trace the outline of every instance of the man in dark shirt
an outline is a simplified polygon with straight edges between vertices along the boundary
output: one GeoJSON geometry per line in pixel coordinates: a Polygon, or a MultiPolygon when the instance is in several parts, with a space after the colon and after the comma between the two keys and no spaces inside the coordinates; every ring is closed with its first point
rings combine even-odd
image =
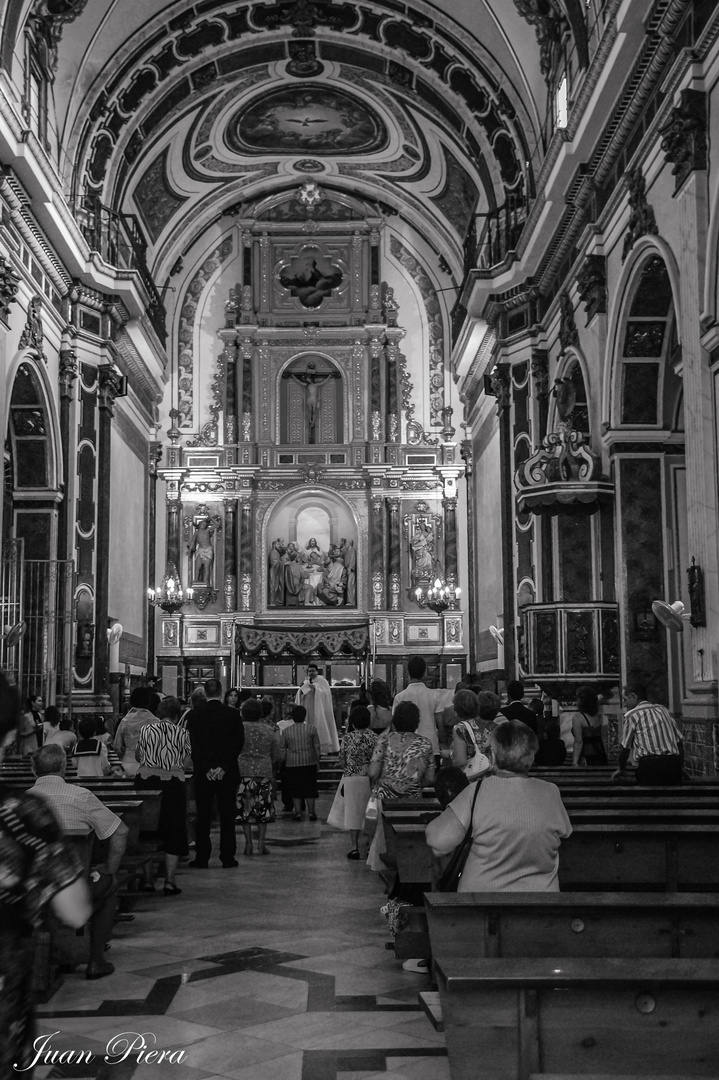
{"type": "Polygon", "coordinates": [[[524,688],[522,683],[516,680],[512,680],[507,685],[508,704],[500,709],[501,714],[507,719],[520,721],[530,727],[534,733],[538,735],[538,728],[537,715],[521,702],[524,695],[524,688]]]}
{"type": "Polygon", "coordinates": [[[207,869],[211,852],[210,833],[213,807],[216,799],[220,826],[220,858],[224,868],[236,867],[235,801],[239,781],[238,758],[244,744],[244,730],[238,711],[222,704],[222,685],[219,680],[209,679],[204,683],[207,700],[203,706],[191,710],[186,719],[186,727],[190,737],[194,787],[197,811],[196,832],[196,859],[188,865],[197,868],[207,869]]]}

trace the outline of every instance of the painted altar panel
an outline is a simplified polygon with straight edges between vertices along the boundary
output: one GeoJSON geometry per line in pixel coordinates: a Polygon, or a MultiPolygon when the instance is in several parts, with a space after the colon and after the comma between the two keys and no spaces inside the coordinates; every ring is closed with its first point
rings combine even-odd
{"type": "Polygon", "coordinates": [[[295,238],[274,241],[271,246],[271,271],[270,310],[278,316],[293,316],[308,320],[314,315],[347,315],[357,301],[353,288],[354,256],[351,243],[345,238],[335,240],[295,238]]]}

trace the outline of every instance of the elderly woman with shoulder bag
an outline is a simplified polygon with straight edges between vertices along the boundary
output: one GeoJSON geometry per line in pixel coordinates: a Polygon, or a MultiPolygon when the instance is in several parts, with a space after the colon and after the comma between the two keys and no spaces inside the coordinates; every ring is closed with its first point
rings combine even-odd
{"type": "Polygon", "coordinates": [[[460,845],[471,827],[472,841],[458,886],[458,892],[527,891],[558,891],[559,843],[571,834],[571,826],[557,786],[527,775],[538,748],[538,737],[522,721],[508,720],[496,725],[489,735],[489,748],[494,761],[494,773],[482,779],[480,790],[471,782],[426,829],[427,842],[436,856],[447,855],[460,845]]]}

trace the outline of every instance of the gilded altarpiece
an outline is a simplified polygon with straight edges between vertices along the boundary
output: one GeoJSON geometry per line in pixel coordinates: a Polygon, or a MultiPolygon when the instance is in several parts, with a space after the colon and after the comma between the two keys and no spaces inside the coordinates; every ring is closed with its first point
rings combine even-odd
{"type": "Polygon", "coordinates": [[[163,617],[162,651],[169,664],[213,656],[222,669],[230,663],[237,678],[243,628],[322,628],[366,626],[372,655],[400,665],[412,646],[456,660],[464,654],[462,613],[454,609],[439,616],[419,606],[413,591],[444,572],[444,552],[456,544],[456,514],[446,517],[445,506],[456,503],[457,481],[465,468],[456,462],[454,431],[446,425],[431,438],[408,407],[410,388],[403,373],[401,312],[384,277],[380,254],[383,218],[372,208],[308,181],[288,198],[257,206],[254,216],[237,218],[236,245],[243,252],[241,280],[219,279],[225,294],[225,325],[218,328],[218,370],[210,388],[212,425],[167,453],[166,483],[169,503],[181,505],[181,527],[168,519],[168,558],[174,529],[182,531],[181,576],[196,591],[180,612],[163,617]]]}

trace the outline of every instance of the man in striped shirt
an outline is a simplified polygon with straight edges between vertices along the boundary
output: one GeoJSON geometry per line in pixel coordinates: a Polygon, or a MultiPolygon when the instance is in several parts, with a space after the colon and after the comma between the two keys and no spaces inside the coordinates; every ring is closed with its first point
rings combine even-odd
{"type": "Polygon", "coordinates": [[[640,683],[631,683],[623,689],[623,701],[628,710],[624,717],[622,742],[618,762],[619,767],[612,778],[616,779],[624,773],[630,753],[633,749],[637,763],[636,775],[637,783],[647,785],[682,784],[684,751],[682,735],[666,707],[648,702],[646,688],[640,683]]]}

